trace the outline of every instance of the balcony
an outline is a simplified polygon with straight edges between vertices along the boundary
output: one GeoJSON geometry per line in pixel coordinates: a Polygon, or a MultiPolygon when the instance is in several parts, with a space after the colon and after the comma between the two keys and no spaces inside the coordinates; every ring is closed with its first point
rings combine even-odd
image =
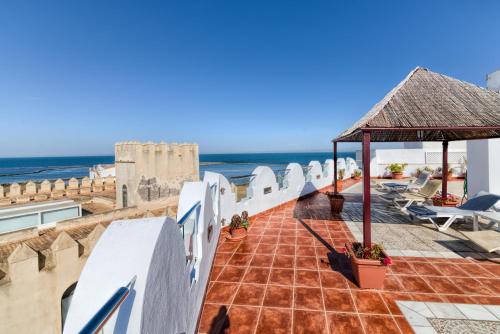
{"type": "MultiPolygon", "coordinates": [[[[407,217],[383,204],[374,195],[373,216],[373,237],[375,242],[385,242],[395,262],[389,269],[383,288],[379,290],[366,290],[358,288],[354,281],[349,260],[344,253],[344,242],[355,240],[362,214],[360,187],[355,185],[348,190],[345,211],[339,216],[332,216],[325,194],[320,193],[256,215],[252,220],[247,239],[239,243],[228,242],[221,236],[213,264],[198,331],[204,333],[411,333],[412,329],[404,312],[407,308],[400,303],[407,301],[418,302],[410,305],[434,305],[456,309],[455,304],[500,305],[500,268],[498,257],[480,251],[461,237],[459,231],[464,226],[456,226],[443,233],[424,224],[412,223],[407,217]]],[[[496,327],[500,319],[493,316],[496,327]]],[[[484,311],[489,317],[493,312],[484,311]]]]}

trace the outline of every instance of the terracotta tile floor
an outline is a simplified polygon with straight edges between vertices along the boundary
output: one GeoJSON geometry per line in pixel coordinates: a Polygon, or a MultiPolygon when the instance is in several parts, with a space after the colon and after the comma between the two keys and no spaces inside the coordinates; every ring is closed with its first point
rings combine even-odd
{"type": "Polygon", "coordinates": [[[328,216],[328,208],[319,207],[316,200],[323,193],[311,197],[286,205],[252,218],[247,239],[238,243],[228,242],[221,236],[199,325],[199,333],[412,333],[411,329],[396,304],[396,300],[430,301],[500,305],[500,264],[493,262],[468,259],[454,259],[411,257],[393,257],[394,265],[390,266],[383,290],[363,290],[356,287],[350,268],[349,260],[343,253],[343,244],[354,239],[345,223],[336,217],[328,216]]]}

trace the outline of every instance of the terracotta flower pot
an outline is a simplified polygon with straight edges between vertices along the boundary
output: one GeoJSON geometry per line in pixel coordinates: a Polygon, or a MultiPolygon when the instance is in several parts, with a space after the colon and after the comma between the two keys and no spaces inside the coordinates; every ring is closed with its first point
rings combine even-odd
{"type": "Polygon", "coordinates": [[[353,176],[353,179],[355,180],[359,180],[362,178],[359,176],[353,176]]]}
{"type": "Polygon", "coordinates": [[[443,202],[443,201],[438,199],[438,200],[433,199],[433,205],[436,206],[451,207],[455,207],[460,203],[457,201],[451,200],[447,200],[443,202]]]}
{"type": "Polygon", "coordinates": [[[401,172],[392,172],[391,175],[392,173],[392,178],[395,179],[402,179],[403,177],[403,173],[401,172]]]}
{"type": "MultiPolygon", "coordinates": [[[[356,280],[360,288],[366,288],[379,289],[383,287],[384,280],[386,274],[387,266],[380,260],[360,259],[355,256],[350,245],[346,243],[346,248],[349,253],[353,273],[356,280]]],[[[385,257],[389,258],[385,252],[383,252],[385,257]]]]}
{"type": "Polygon", "coordinates": [[[345,199],[343,195],[331,193],[327,193],[330,202],[331,212],[334,214],[339,214],[342,212],[345,199]]]}
{"type": "Polygon", "coordinates": [[[239,228],[230,230],[230,232],[228,236],[227,237],[228,240],[233,241],[239,241],[247,237],[247,231],[245,228],[241,227],[239,228]]]}

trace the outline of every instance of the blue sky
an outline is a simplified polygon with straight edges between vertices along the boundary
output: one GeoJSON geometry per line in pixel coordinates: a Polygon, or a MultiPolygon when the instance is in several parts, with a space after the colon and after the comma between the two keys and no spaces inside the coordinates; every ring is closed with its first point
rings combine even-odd
{"type": "Polygon", "coordinates": [[[202,153],[323,151],[331,150],[330,140],[360,117],[417,65],[483,86],[486,74],[500,68],[499,1],[203,1],[128,2],[124,1],[35,1],[31,2],[3,1],[0,5],[0,114],[1,118],[0,157],[109,154],[113,152],[113,143],[124,140],[198,142],[202,153]]]}

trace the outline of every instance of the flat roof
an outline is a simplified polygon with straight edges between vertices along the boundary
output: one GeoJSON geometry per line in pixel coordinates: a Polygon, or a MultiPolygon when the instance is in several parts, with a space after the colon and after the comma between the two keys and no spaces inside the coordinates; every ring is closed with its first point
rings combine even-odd
{"type": "Polygon", "coordinates": [[[40,212],[49,211],[68,208],[77,206],[81,205],[72,200],[59,200],[55,201],[49,201],[37,203],[33,203],[13,206],[5,208],[0,209],[0,219],[5,218],[27,214],[34,214],[40,212]]]}

